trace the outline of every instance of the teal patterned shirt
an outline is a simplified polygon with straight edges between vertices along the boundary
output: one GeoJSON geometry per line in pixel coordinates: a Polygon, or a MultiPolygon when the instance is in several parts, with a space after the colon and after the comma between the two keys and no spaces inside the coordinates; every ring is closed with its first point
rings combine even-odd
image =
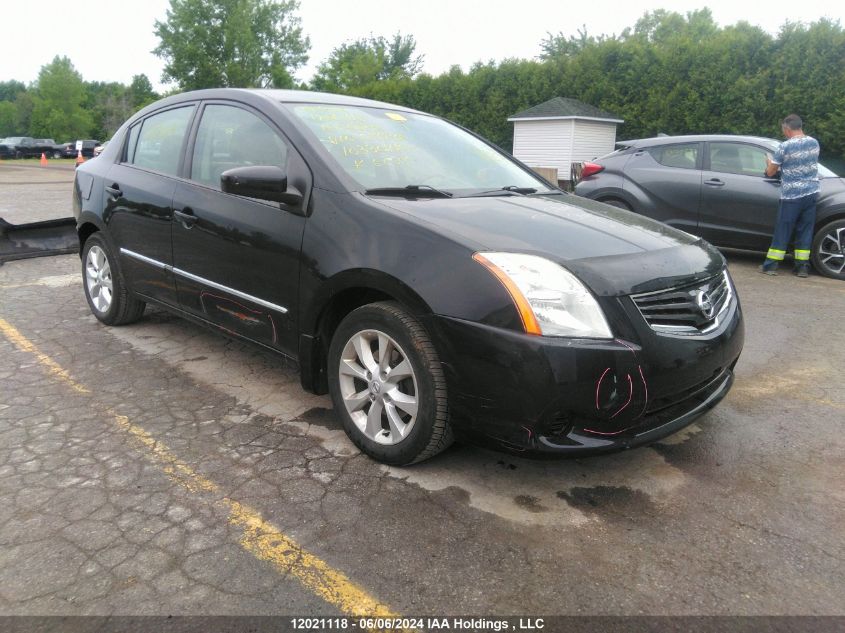
{"type": "Polygon", "coordinates": [[[818,193],[819,189],[818,168],[819,145],[816,139],[806,135],[792,138],[782,142],[774,155],[772,162],[781,167],[781,199],[788,200],[795,199],[818,193]]]}

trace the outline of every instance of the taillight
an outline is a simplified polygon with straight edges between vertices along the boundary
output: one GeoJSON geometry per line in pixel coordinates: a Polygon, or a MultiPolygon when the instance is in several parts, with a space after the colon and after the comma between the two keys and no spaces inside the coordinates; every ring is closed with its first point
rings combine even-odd
{"type": "Polygon", "coordinates": [[[605,169],[604,166],[596,163],[588,162],[584,162],[582,167],[581,176],[582,179],[599,173],[605,169]]]}

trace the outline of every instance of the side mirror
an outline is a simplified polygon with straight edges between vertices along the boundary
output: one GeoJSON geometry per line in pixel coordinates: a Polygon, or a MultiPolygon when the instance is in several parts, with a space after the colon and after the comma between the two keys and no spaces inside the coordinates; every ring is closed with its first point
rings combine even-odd
{"type": "Polygon", "coordinates": [[[304,195],[294,187],[288,185],[287,176],[284,170],[276,166],[245,166],[227,170],[221,174],[221,190],[226,193],[282,203],[289,205],[298,205],[302,200],[304,195]]]}

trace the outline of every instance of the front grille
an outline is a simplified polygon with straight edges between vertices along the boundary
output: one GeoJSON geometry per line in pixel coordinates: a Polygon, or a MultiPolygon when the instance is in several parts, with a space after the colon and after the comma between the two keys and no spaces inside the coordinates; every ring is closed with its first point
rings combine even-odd
{"type": "Polygon", "coordinates": [[[721,318],[732,302],[734,294],[731,282],[726,271],[703,282],[699,282],[661,291],[630,296],[646,321],[653,330],[663,333],[684,336],[706,333],[716,328],[719,324],[721,318]]]}

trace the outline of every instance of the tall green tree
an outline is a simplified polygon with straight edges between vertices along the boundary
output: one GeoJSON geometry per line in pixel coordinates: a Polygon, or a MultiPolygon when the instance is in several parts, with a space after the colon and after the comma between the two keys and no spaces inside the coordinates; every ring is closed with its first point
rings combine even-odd
{"type": "Polygon", "coordinates": [[[155,23],[155,33],[161,42],[153,52],[166,61],[162,79],[167,82],[174,81],[184,90],[218,87],[268,87],[285,88],[293,86],[293,73],[307,61],[310,39],[302,33],[299,16],[294,15],[300,4],[295,0],[171,0],[166,19],[155,23]]]}
{"type": "Polygon", "coordinates": [[[124,121],[136,111],[131,99],[130,89],[118,82],[86,82],[86,107],[92,115],[93,123],[90,137],[100,140],[109,139],[124,121]]]}
{"type": "Polygon", "coordinates": [[[15,135],[17,131],[16,127],[17,123],[17,110],[14,104],[10,101],[0,101],[0,138],[15,135]]]}
{"type": "MultiPolygon", "coordinates": [[[[823,154],[832,154],[845,158],[845,32],[839,23],[825,19],[809,25],[786,23],[779,33],[772,58],[772,101],[780,106],[779,117],[794,111],[805,119],[805,128],[820,140],[823,154]]],[[[776,118],[772,123],[773,127],[778,127],[776,118]]]]}
{"type": "Polygon", "coordinates": [[[0,101],[13,101],[18,94],[25,91],[26,87],[22,82],[15,80],[10,80],[8,81],[0,81],[0,101]]]}
{"type": "Polygon", "coordinates": [[[26,86],[22,82],[14,80],[0,82],[0,137],[19,135],[25,133],[29,126],[29,115],[31,111],[31,99],[27,92],[26,86]]]}
{"type": "Polygon", "coordinates": [[[617,40],[616,36],[606,36],[602,35],[597,38],[589,35],[585,26],[582,28],[577,29],[577,36],[567,36],[560,32],[556,35],[547,32],[547,37],[540,44],[541,50],[540,59],[545,60],[549,60],[574,57],[580,53],[588,46],[611,40],[617,40]]]}
{"type": "Polygon", "coordinates": [[[155,92],[149,79],[144,73],[138,75],[134,75],[131,83],[127,91],[130,104],[135,109],[139,109],[151,103],[159,98],[159,95],[155,92]]]}
{"type": "Polygon", "coordinates": [[[314,89],[332,92],[351,92],[378,81],[411,79],[422,69],[423,55],[415,55],[416,43],[412,35],[404,36],[398,32],[390,39],[372,36],[344,44],[334,49],[328,59],[320,64],[311,84],[314,89]]]}
{"type": "Polygon", "coordinates": [[[81,76],[67,57],[56,56],[52,62],[42,67],[34,89],[32,114],[29,127],[30,135],[38,137],[51,137],[55,139],[68,139],[85,138],[90,134],[93,123],[92,114],[85,108],[86,100],[86,89],[81,76]]]}

